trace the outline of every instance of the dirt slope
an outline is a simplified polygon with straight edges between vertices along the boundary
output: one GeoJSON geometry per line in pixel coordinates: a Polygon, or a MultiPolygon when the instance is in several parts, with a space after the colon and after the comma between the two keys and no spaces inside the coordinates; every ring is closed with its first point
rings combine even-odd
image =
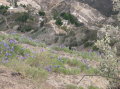
{"type": "Polygon", "coordinates": [[[15,72],[3,66],[0,66],[0,89],[56,89],[50,85],[46,83],[44,83],[40,86],[43,88],[38,87],[36,83],[35,83],[29,79],[25,78],[27,77],[22,76],[22,74],[15,72]]]}

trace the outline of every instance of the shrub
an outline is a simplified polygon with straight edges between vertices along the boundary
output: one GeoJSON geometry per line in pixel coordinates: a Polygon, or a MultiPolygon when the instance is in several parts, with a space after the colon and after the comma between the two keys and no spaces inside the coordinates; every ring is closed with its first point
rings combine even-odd
{"type": "Polygon", "coordinates": [[[20,4],[20,6],[26,8],[26,5],[22,4],[20,4]]]}
{"type": "Polygon", "coordinates": [[[63,13],[60,14],[61,17],[66,20],[70,20],[71,14],[63,12],[63,13]]]}
{"type": "Polygon", "coordinates": [[[80,27],[78,26],[83,26],[83,23],[80,23],[77,18],[73,15],[72,14],[63,12],[63,13],[60,14],[60,15],[63,19],[68,20],[71,24],[75,24],[73,25],[80,27]]]}
{"type": "Polygon", "coordinates": [[[1,5],[0,8],[0,14],[4,15],[7,11],[9,7],[7,6],[1,5]]]}
{"type": "Polygon", "coordinates": [[[56,18],[56,20],[55,24],[59,26],[63,25],[63,23],[61,19],[62,18],[56,18]]]}
{"type": "Polygon", "coordinates": [[[40,11],[38,12],[40,16],[45,16],[45,12],[44,11],[40,11]]]}

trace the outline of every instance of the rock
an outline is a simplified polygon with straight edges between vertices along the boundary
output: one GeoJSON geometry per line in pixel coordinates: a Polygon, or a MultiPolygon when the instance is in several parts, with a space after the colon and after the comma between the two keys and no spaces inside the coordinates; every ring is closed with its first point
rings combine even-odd
{"type": "Polygon", "coordinates": [[[9,6],[10,6],[10,3],[5,0],[0,0],[0,5],[9,6]]]}
{"type": "Polygon", "coordinates": [[[37,39],[40,41],[45,42],[45,43],[50,45],[55,43],[56,35],[56,34],[51,25],[50,24],[46,24],[48,25],[44,25],[46,26],[39,29],[39,30],[34,33],[31,34],[32,38],[37,39]]]}
{"type": "Polygon", "coordinates": [[[33,0],[18,0],[20,1],[16,3],[19,5],[21,5],[21,4],[26,6],[29,5],[30,5],[34,8],[38,10],[41,9],[40,5],[35,2],[37,1],[33,0]]]}
{"type": "Polygon", "coordinates": [[[8,9],[8,12],[13,13],[19,13],[24,12],[28,12],[28,11],[21,7],[17,8],[12,8],[12,7],[8,9]]]}
{"type": "Polygon", "coordinates": [[[94,26],[92,25],[99,22],[100,22],[104,20],[105,20],[105,16],[103,16],[100,12],[86,4],[76,1],[78,0],[71,1],[73,0],[65,0],[67,1],[62,1],[57,5],[53,8],[52,13],[56,13],[54,12],[57,11],[60,13],[65,12],[69,12],[76,17],[77,17],[78,20],[83,23],[88,27],[94,26]]]}
{"type": "Polygon", "coordinates": [[[17,31],[19,27],[19,25],[15,25],[12,29],[15,31],[17,31]]]}
{"type": "Polygon", "coordinates": [[[115,22],[115,20],[113,18],[109,17],[106,21],[107,24],[110,24],[115,22]]]}
{"type": "Polygon", "coordinates": [[[103,15],[110,16],[112,13],[113,5],[112,4],[112,0],[77,0],[84,3],[85,3],[94,8],[101,12],[103,15]]]}

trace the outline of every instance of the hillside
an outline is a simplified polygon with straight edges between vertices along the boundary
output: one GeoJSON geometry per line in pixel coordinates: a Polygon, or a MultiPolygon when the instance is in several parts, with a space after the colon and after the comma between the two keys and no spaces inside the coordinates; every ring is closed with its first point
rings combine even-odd
{"type": "MultiPolygon", "coordinates": [[[[36,82],[37,81],[41,82],[41,88],[38,88],[39,89],[46,89],[50,84],[51,88],[52,89],[60,89],[71,86],[82,87],[86,89],[90,86],[93,86],[105,89],[107,84],[106,80],[104,78],[95,76],[86,76],[85,81],[83,78],[82,82],[79,81],[81,80],[84,74],[92,74],[95,72],[96,72],[97,65],[99,65],[99,55],[93,52],[89,53],[87,51],[83,52],[80,53],[76,51],[72,51],[66,48],[52,47],[47,47],[44,45],[40,43],[35,42],[30,39],[26,38],[27,37],[24,38],[18,34],[12,34],[8,35],[7,33],[3,33],[2,31],[1,35],[3,41],[3,38],[5,40],[0,43],[5,42],[11,40],[9,46],[13,45],[14,48],[16,52],[16,53],[15,57],[14,54],[8,51],[6,52],[9,54],[11,54],[11,58],[8,54],[8,59],[4,59],[2,61],[1,71],[0,78],[2,84],[0,87],[3,87],[3,89],[34,89],[33,87],[36,87],[35,89],[37,89],[37,83],[36,82]],[[48,84],[48,86],[44,86],[44,84],[48,84]],[[36,85],[36,86],[34,86],[34,82],[36,85]],[[33,80],[35,79],[35,83],[33,80]],[[2,85],[5,84],[6,86],[2,85]],[[33,53],[32,54],[32,55],[29,54],[33,53]],[[34,57],[31,56],[33,55],[34,57]],[[22,50],[23,48],[23,52],[22,50]],[[89,62],[89,66],[88,64],[89,62]]],[[[2,57],[1,55],[1,59],[3,57],[4,58],[4,53],[2,57]]]]}
{"type": "Polygon", "coordinates": [[[120,89],[120,21],[119,17],[120,13],[119,0],[113,3],[114,0],[0,0],[0,89],[120,89]]]}
{"type": "MultiPolygon", "coordinates": [[[[88,42],[89,41],[91,45],[95,39],[96,41],[97,35],[97,31],[98,31],[100,26],[103,26],[100,24],[106,23],[108,17],[107,17],[95,8],[92,7],[88,4],[83,3],[77,0],[71,1],[73,0],[48,0],[50,1],[42,0],[29,0],[23,1],[25,0],[20,0],[17,2],[19,6],[18,8],[9,9],[9,12],[13,13],[6,16],[7,20],[7,24],[10,30],[11,29],[12,29],[24,32],[24,31],[29,32],[28,35],[33,38],[46,43],[46,44],[53,45],[63,45],[73,47],[81,46],[86,44],[90,44],[88,42]],[[27,12],[25,11],[29,11],[30,18],[26,18],[28,19],[26,23],[28,24],[24,25],[23,22],[19,21],[16,21],[17,18],[21,16],[17,16],[17,13],[21,12],[27,12]],[[45,12],[45,15],[43,16],[38,15],[38,12],[43,13],[45,12]],[[74,40],[73,44],[69,41],[74,40]],[[94,35],[95,37],[94,39],[91,35],[94,35]]],[[[3,30],[7,30],[9,29],[4,26],[6,25],[2,25],[3,24],[5,24],[4,19],[1,18],[1,29],[3,30]]],[[[104,12],[108,13],[106,11],[102,11],[104,12]]]]}

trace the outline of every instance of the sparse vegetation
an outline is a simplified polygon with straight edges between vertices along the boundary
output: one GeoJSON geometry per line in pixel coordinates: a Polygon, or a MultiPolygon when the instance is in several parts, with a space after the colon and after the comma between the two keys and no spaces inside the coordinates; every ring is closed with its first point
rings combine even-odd
{"type": "Polygon", "coordinates": [[[56,18],[56,20],[55,24],[59,26],[63,25],[63,23],[61,19],[62,18],[56,18]]]}
{"type": "Polygon", "coordinates": [[[100,89],[98,87],[94,86],[90,85],[92,86],[88,86],[88,89],[100,89]]]}
{"type": "Polygon", "coordinates": [[[67,47],[53,47],[54,50],[59,51],[63,51],[67,53],[74,54],[78,56],[80,56],[84,58],[84,59],[93,60],[99,61],[100,58],[101,60],[100,53],[98,52],[91,51],[93,50],[79,52],[74,50],[71,50],[67,47]]]}
{"type": "MultiPolygon", "coordinates": [[[[119,73],[120,75],[119,66],[120,68],[119,64],[118,60],[119,62],[119,56],[117,56],[117,51],[116,46],[112,47],[111,48],[110,44],[113,39],[111,36],[111,35],[108,30],[111,30],[111,28],[115,28],[114,29],[116,28],[111,26],[107,26],[103,29],[106,29],[108,32],[107,31],[103,39],[97,41],[95,45],[96,45],[103,54],[102,57],[103,60],[101,60],[101,63],[99,68],[100,72],[101,75],[106,77],[109,81],[110,85],[108,86],[109,88],[107,89],[118,89],[120,85],[119,81],[120,81],[119,73]]],[[[119,39],[119,35],[116,34],[114,38],[115,38],[115,40],[119,39]]],[[[119,32],[119,29],[118,30],[119,32]]]]}
{"type": "Polygon", "coordinates": [[[62,19],[67,20],[72,24],[73,24],[78,27],[81,26],[85,25],[84,24],[78,21],[78,19],[73,15],[69,13],[64,13],[66,12],[61,13],[55,12],[53,17],[56,21],[56,25],[62,26],[61,25],[63,24],[62,19]]]}
{"type": "Polygon", "coordinates": [[[28,25],[23,25],[25,26],[20,26],[17,30],[24,33],[27,32],[31,31],[32,29],[32,27],[28,25]]]}
{"type": "MultiPolygon", "coordinates": [[[[64,1],[66,2],[61,2],[56,5],[55,6],[56,0],[54,4],[43,2],[42,3],[48,5],[45,9],[41,6],[43,10],[37,11],[32,5],[27,5],[27,1],[21,8],[17,8],[19,4],[17,5],[18,0],[8,0],[11,4],[10,10],[8,6],[0,5],[0,24],[1,22],[0,30],[5,30],[5,32],[0,32],[0,66],[5,66],[3,67],[8,68],[8,72],[2,70],[2,67],[0,70],[0,82],[2,77],[6,77],[5,80],[7,80],[7,77],[12,77],[13,81],[14,78],[23,80],[34,81],[39,83],[40,89],[49,89],[47,88],[42,88],[41,85],[47,85],[51,84],[51,85],[66,89],[120,89],[120,62],[119,64],[120,55],[120,0],[113,0],[113,6],[115,13],[110,16],[111,17],[106,17],[97,11],[97,9],[87,8],[90,6],[83,3],[76,1],[72,4],[74,2],[64,1]],[[77,4],[78,2],[82,6],[84,5],[83,9],[84,13],[77,11],[83,8],[80,7],[74,8],[74,6],[71,8],[70,6],[77,4]],[[51,45],[42,44],[43,41],[51,45]],[[19,75],[13,75],[12,71],[13,71],[19,75]],[[62,5],[65,6],[65,10],[62,10],[62,5]],[[32,34],[35,39],[30,38],[31,34],[32,34]],[[44,21],[40,21],[40,17],[44,19],[44,21]],[[16,10],[20,10],[18,9],[25,11],[26,12],[18,11],[16,10]],[[100,81],[100,85],[96,82],[100,81]],[[100,86],[105,83],[105,86],[100,86]],[[47,12],[47,8],[50,9],[47,12]],[[74,11],[72,15],[71,11],[74,11]],[[62,46],[56,46],[60,44],[62,46]],[[90,15],[85,14],[89,13],[90,15]],[[53,15],[53,18],[50,16],[53,15]],[[76,17],[79,15],[79,18],[76,17]],[[52,28],[58,29],[56,30],[52,28]],[[6,75],[3,74],[6,73],[6,75]]],[[[8,86],[5,84],[13,85],[6,82],[2,85],[8,86]]],[[[31,89],[37,89],[36,87],[31,89]]],[[[35,1],[31,4],[36,3],[35,1]]],[[[41,2],[40,3],[37,5],[41,5],[41,2]]]]}
{"type": "Polygon", "coordinates": [[[16,19],[16,21],[26,23],[24,22],[28,22],[27,21],[30,17],[29,13],[25,12],[21,12],[23,13],[19,13],[19,15],[16,19]]]}
{"type": "Polygon", "coordinates": [[[45,12],[44,11],[40,11],[38,12],[40,16],[45,16],[45,12]]]}
{"type": "MultiPolygon", "coordinates": [[[[1,63],[0,64],[3,65],[7,66],[7,67],[11,68],[20,73],[24,76],[26,76],[33,79],[34,80],[42,81],[42,79],[45,80],[43,79],[47,76],[47,72],[44,69],[35,67],[33,67],[29,64],[28,64],[27,60],[31,60],[34,59],[34,58],[30,50],[24,48],[18,44],[18,41],[20,42],[20,40],[19,36],[19,35],[12,36],[14,35],[8,36],[2,35],[0,38],[1,38],[0,45],[0,53],[1,53],[0,57],[1,61],[0,59],[1,63]],[[11,38],[19,38],[18,40],[16,40],[11,38]],[[8,37],[12,37],[10,38],[8,40],[8,37]],[[4,41],[1,40],[5,39],[4,40],[4,41]]],[[[25,43],[24,42],[27,43],[26,42],[29,43],[27,41],[25,42],[25,41],[21,41],[21,42],[25,43]]]]}
{"type": "Polygon", "coordinates": [[[68,84],[68,86],[67,84],[65,89],[85,89],[82,87],[78,87],[74,85],[70,84],[68,84]]]}
{"type": "Polygon", "coordinates": [[[59,15],[64,19],[67,20],[72,24],[73,24],[78,27],[83,25],[83,23],[80,23],[76,17],[69,13],[66,13],[64,12],[59,15]]]}
{"type": "Polygon", "coordinates": [[[31,14],[27,12],[24,12],[20,13],[16,13],[15,20],[20,26],[19,27],[17,30],[24,33],[27,32],[31,32],[29,31],[33,30],[33,26],[30,24],[33,24],[35,20],[35,18],[31,15],[29,15],[31,14]]]}
{"type": "Polygon", "coordinates": [[[7,11],[9,7],[8,6],[0,5],[0,14],[4,15],[7,11]]]}
{"type": "Polygon", "coordinates": [[[66,89],[77,89],[77,86],[70,84],[71,85],[66,85],[66,89]]]}

